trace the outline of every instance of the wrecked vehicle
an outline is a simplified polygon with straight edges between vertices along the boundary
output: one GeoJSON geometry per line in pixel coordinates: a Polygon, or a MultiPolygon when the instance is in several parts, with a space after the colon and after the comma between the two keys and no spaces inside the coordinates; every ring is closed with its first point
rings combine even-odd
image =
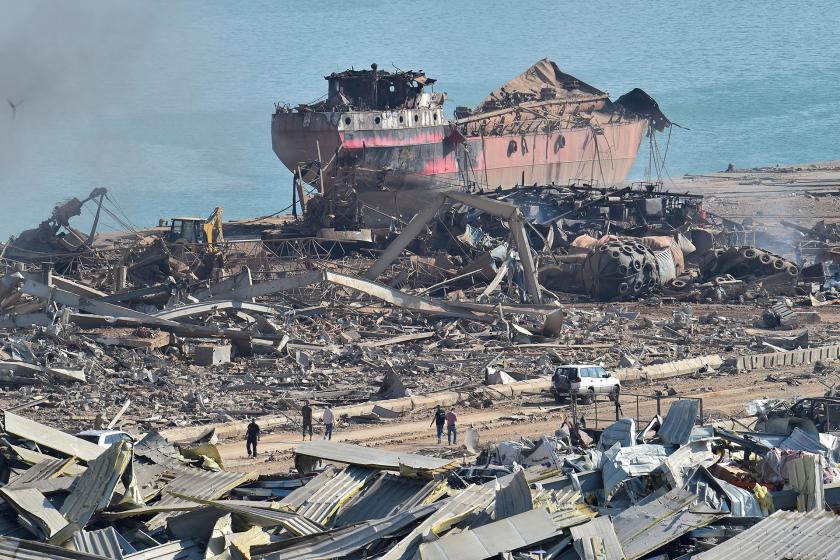
{"type": "Polygon", "coordinates": [[[757,430],[769,433],[789,435],[795,427],[813,434],[840,432],[840,397],[808,397],[796,401],[788,407],[784,402],[778,403],[766,411],[757,426],[757,430]]]}

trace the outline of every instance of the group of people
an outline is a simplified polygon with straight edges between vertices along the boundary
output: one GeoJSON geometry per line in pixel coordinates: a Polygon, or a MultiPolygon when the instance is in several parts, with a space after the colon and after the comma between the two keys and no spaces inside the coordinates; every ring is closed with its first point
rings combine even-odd
{"type": "Polygon", "coordinates": [[[457,422],[458,418],[453,407],[447,412],[439,405],[437,405],[435,411],[430,427],[433,423],[436,427],[437,443],[441,445],[444,427],[446,426],[447,439],[448,445],[457,444],[457,422]]]}
{"type": "MultiPolygon", "coordinates": [[[[445,426],[447,437],[447,445],[457,444],[457,424],[458,418],[453,407],[446,411],[438,404],[430,425],[436,425],[437,444],[441,445],[445,426]]],[[[261,429],[253,418],[246,428],[246,450],[249,458],[255,458],[257,454],[257,445],[261,435],[261,429]]],[[[313,408],[307,399],[300,410],[302,419],[302,440],[306,440],[307,431],[311,442],[313,435],[313,408]]],[[[325,426],[323,439],[331,441],[335,422],[335,415],[329,402],[322,413],[322,420],[325,426]]]]}
{"type": "MultiPolygon", "coordinates": [[[[254,419],[251,420],[246,429],[246,451],[249,458],[255,458],[257,455],[257,444],[261,436],[261,429],[254,419]]],[[[305,442],[307,431],[311,442],[314,433],[313,426],[313,410],[308,399],[301,408],[302,426],[302,438],[305,442]]],[[[328,403],[323,411],[322,418],[325,427],[324,436],[324,440],[331,440],[332,436],[335,419],[334,413],[330,404],[328,403]]]]}

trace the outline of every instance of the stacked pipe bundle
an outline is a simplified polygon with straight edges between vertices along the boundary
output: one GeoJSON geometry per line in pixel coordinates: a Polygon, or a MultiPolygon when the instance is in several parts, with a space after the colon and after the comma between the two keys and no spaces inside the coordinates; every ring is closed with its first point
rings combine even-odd
{"type": "Polygon", "coordinates": [[[767,251],[754,247],[733,247],[713,250],[714,256],[703,270],[707,278],[729,274],[736,278],[741,278],[749,276],[763,277],[781,273],[785,273],[794,278],[799,275],[799,267],[791,261],[767,251]]]}
{"type": "Polygon", "coordinates": [[[583,283],[590,295],[600,299],[631,299],[644,296],[660,284],[659,270],[655,254],[637,239],[629,238],[625,239],[614,239],[598,244],[583,263],[582,276],[583,283]]]}

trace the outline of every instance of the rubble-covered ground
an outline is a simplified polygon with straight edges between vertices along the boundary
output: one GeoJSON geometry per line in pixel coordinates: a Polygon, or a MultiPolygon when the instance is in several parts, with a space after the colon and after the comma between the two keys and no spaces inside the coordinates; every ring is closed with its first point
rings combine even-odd
{"type": "MultiPolygon", "coordinates": [[[[158,234],[85,240],[60,213],[27,236],[56,252],[30,259],[22,242],[11,241],[0,279],[0,406],[4,411],[0,489],[7,526],[0,533],[98,552],[81,529],[114,530],[125,538],[121,555],[156,546],[180,546],[184,557],[255,558],[309,557],[337,556],[455,558],[462,539],[483,539],[507,520],[541,528],[532,540],[495,551],[550,549],[549,557],[591,557],[647,558],[664,551],[673,558],[714,548],[780,508],[814,512],[840,505],[833,492],[840,455],[831,403],[800,414],[795,397],[834,396],[840,370],[837,212],[840,172],[829,164],[821,168],[749,170],[676,180],[707,198],[677,198],[640,190],[608,197],[589,189],[568,191],[518,222],[466,209],[474,198],[443,212],[375,273],[370,269],[397,235],[380,246],[280,237],[205,245],[166,244],[158,234]],[[622,383],[619,397],[559,395],[552,377],[559,365],[600,364],[622,383]],[[329,402],[338,418],[334,441],[299,447],[302,401],[314,405],[316,441],[322,434],[321,410],[329,402]],[[459,445],[436,445],[429,425],[435,405],[454,408],[459,416],[459,445]],[[631,527],[651,514],[659,519],[691,518],[686,532],[640,541],[631,527]],[[68,434],[94,428],[123,430],[140,442],[100,447],[68,434]],[[263,428],[258,457],[246,459],[243,438],[251,417],[263,428]],[[378,491],[393,497],[398,486],[405,494],[386,512],[373,507],[378,491]],[[326,545],[342,534],[356,544],[326,545]],[[195,524],[215,530],[189,537],[195,524]],[[351,466],[322,469],[316,461],[351,466]]],[[[543,193],[527,190],[498,197],[498,208],[526,208],[543,193]]],[[[0,538],[0,547],[33,545],[0,538]]]]}

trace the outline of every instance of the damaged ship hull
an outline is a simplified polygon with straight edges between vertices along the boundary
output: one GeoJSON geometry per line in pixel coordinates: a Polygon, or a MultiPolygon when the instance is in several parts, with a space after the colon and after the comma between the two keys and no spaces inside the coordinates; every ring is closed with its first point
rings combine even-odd
{"type": "MultiPolygon", "coordinates": [[[[526,136],[514,135],[469,138],[459,143],[449,124],[414,129],[353,131],[347,132],[329,128],[291,133],[298,126],[275,120],[273,131],[273,149],[291,172],[296,172],[302,162],[317,161],[317,150],[332,155],[340,150],[356,162],[354,173],[356,191],[362,205],[375,207],[379,212],[362,212],[368,225],[382,226],[389,218],[381,214],[411,216],[428,201],[431,192],[463,188],[464,180],[475,181],[480,189],[508,188],[520,184],[566,184],[582,181],[612,185],[623,182],[634,164],[641,141],[648,130],[647,122],[638,120],[604,126],[599,134],[589,129],[574,129],[556,133],[537,133],[526,136]],[[516,143],[517,151],[510,150],[511,143],[516,143]]],[[[335,176],[325,178],[326,189],[331,188],[335,176]]]]}
{"type": "MultiPolygon", "coordinates": [[[[652,126],[650,117],[628,112],[610,102],[606,94],[575,80],[568,87],[553,77],[557,86],[569,98],[544,100],[522,97],[527,101],[504,106],[493,96],[475,111],[451,122],[444,116],[441,98],[438,104],[421,94],[398,109],[354,110],[353,104],[336,104],[275,112],[272,121],[272,143],[275,153],[290,171],[304,175],[309,182],[318,182],[325,197],[333,190],[351,190],[359,203],[361,218],[369,226],[387,226],[396,216],[406,220],[426,205],[434,191],[461,190],[467,185],[478,191],[512,187],[521,184],[570,184],[576,182],[613,186],[624,181],[635,161],[642,140],[652,126]]],[[[553,62],[543,60],[528,71],[546,71],[565,78],[553,62]]],[[[344,91],[339,84],[336,96],[344,91]]]]}

